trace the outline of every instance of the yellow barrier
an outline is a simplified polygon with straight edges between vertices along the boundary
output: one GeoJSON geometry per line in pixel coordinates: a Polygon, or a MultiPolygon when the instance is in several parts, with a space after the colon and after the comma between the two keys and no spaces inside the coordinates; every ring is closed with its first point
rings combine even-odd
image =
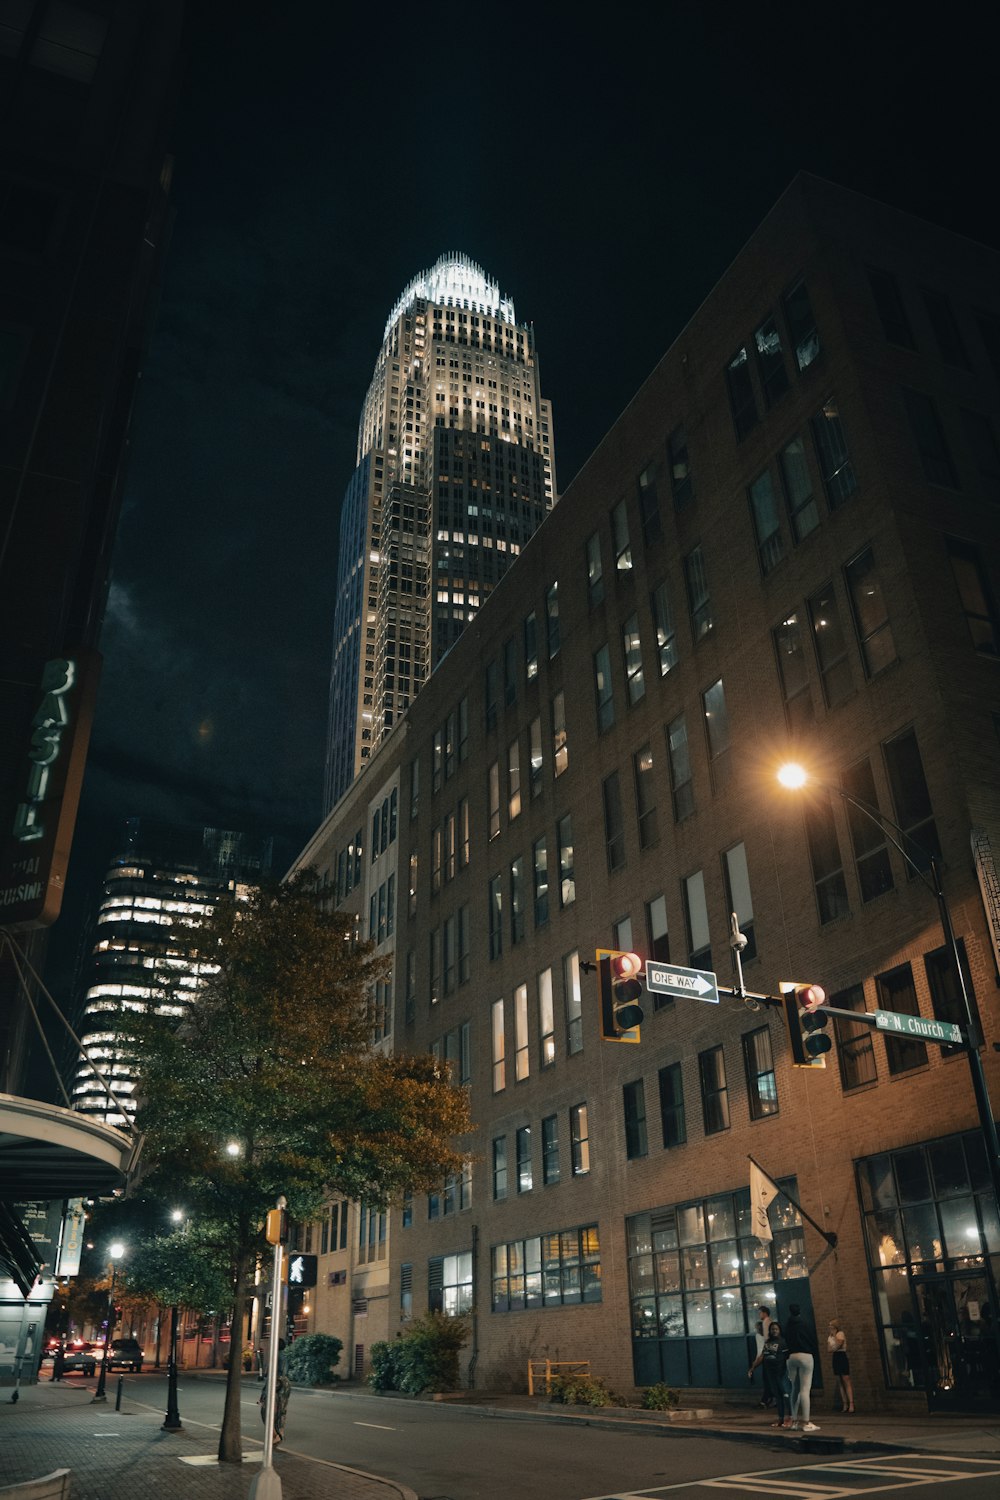
{"type": "Polygon", "coordinates": [[[528,1360],[528,1395],[535,1395],[536,1381],[540,1385],[544,1378],[544,1389],[547,1394],[551,1393],[551,1386],[553,1375],[590,1375],[590,1361],[552,1361],[546,1360],[528,1360]]]}

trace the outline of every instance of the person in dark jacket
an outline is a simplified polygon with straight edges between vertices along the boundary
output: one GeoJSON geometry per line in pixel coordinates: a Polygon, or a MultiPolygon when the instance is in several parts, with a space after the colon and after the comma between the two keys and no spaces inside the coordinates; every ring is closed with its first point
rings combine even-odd
{"type": "Polygon", "coordinates": [[[782,1428],[790,1427],[790,1394],[786,1371],[788,1349],[779,1324],[771,1320],[761,1350],[747,1374],[751,1376],[758,1364],[762,1366],[765,1396],[771,1398],[777,1407],[777,1420],[771,1425],[782,1428]]]}
{"type": "Polygon", "coordinates": [[[810,1396],[815,1364],[819,1353],[815,1330],[802,1318],[799,1304],[793,1302],[789,1307],[789,1316],[784,1325],[784,1333],[788,1351],[788,1377],[791,1385],[792,1415],[791,1426],[807,1432],[820,1430],[811,1420],[810,1396]]]}

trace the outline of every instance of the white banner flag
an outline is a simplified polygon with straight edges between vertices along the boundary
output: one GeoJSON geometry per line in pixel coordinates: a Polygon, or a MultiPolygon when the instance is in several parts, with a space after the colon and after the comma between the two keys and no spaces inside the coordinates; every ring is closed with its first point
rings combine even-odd
{"type": "Polygon", "coordinates": [[[778,1189],[753,1161],[751,1162],[750,1181],[751,1214],[752,1230],[759,1240],[772,1241],[772,1233],[767,1210],[771,1202],[778,1193],[778,1189]]]}

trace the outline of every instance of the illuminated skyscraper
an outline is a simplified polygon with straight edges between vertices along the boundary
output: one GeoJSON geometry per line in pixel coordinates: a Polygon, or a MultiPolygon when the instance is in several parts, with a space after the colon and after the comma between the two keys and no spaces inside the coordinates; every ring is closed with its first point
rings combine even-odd
{"type": "Polygon", "coordinates": [[[391,311],[360,421],[356,468],[345,494],[341,521],[325,786],[325,810],[335,804],[556,501],[550,405],[540,394],[533,330],[517,323],[513,304],[479,266],[460,253],[448,253],[411,281],[391,311]]]}

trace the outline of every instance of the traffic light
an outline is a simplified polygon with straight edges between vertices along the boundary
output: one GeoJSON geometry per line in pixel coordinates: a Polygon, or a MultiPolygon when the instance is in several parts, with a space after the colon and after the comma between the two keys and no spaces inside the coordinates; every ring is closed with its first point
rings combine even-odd
{"type": "Polygon", "coordinates": [[[636,953],[599,949],[596,954],[599,979],[601,1012],[601,1036],[606,1040],[619,1042],[638,1043],[640,1039],[640,1025],[643,1019],[643,1010],[638,1002],[643,990],[643,960],[636,953]]]}
{"type": "Polygon", "coordinates": [[[812,1068],[826,1068],[825,1054],[832,1048],[832,1040],[828,1033],[829,1017],[823,1009],[828,999],[825,989],[817,983],[782,982],[779,987],[783,998],[794,1066],[812,1068]]]}
{"type": "Polygon", "coordinates": [[[265,1236],[268,1244],[274,1245],[286,1243],[288,1238],[288,1218],[286,1210],[275,1208],[268,1211],[267,1215],[265,1236]]]}

